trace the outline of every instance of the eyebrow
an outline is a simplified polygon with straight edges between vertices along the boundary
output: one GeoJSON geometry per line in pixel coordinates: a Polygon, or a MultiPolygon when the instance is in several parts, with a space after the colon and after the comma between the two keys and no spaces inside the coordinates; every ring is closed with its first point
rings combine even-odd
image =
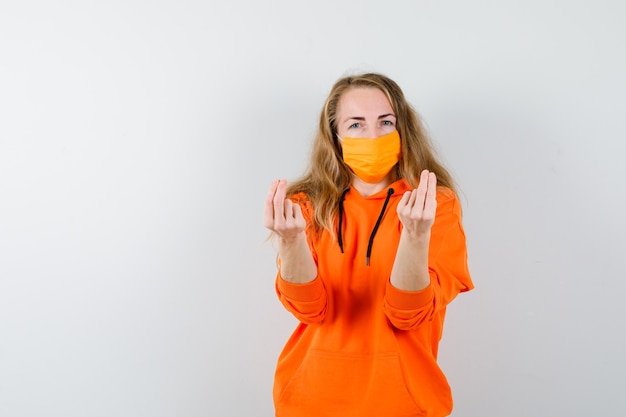
{"type": "MultiPolygon", "coordinates": [[[[354,116],[356,117],[348,117],[344,120],[346,121],[351,120],[355,120],[364,121],[365,119],[365,117],[360,117],[354,116]]],[[[392,113],[387,113],[389,114],[385,114],[378,116],[378,118],[379,120],[391,116],[395,118],[398,118],[392,113]]]]}

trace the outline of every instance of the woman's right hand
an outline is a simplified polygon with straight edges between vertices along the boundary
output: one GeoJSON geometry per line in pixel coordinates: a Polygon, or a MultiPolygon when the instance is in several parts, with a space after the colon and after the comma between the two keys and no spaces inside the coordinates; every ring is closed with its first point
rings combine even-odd
{"type": "Polygon", "coordinates": [[[274,232],[284,241],[293,241],[306,229],[306,222],[303,216],[300,205],[292,202],[286,195],[287,181],[283,179],[278,180],[274,180],[271,185],[265,201],[264,216],[264,226],[274,232]]]}

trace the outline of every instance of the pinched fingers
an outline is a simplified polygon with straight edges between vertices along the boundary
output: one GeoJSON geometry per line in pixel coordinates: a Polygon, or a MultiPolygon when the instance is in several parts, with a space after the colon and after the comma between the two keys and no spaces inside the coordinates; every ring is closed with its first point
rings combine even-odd
{"type": "Polygon", "coordinates": [[[293,222],[293,210],[294,203],[289,199],[282,198],[282,202],[275,200],[274,205],[275,209],[274,226],[275,230],[280,233],[288,230],[293,222]]]}
{"type": "Polygon", "coordinates": [[[303,216],[301,206],[298,204],[293,202],[289,199],[284,199],[284,209],[283,211],[284,215],[280,216],[275,216],[274,223],[274,231],[282,238],[288,240],[295,238],[302,232],[305,230],[306,222],[303,216]]]}
{"type": "Polygon", "coordinates": [[[284,217],[283,232],[292,232],[297,233],[305,229],[306,223],[303,216],[301,206],[289,199],[286,199],[284,205],[284,217]]]}
{"type": "Polygon", "coordinates": [[[286,190],[287,182],[284,180],[276,180],[271,183],[270,189],[265,202],[264,223],[265,227],[273,231],[283,238],[288,238],[293,237],[305,229],[306,223],[300,205],[293,203],[290,199],[286,198],[286,190]]]}
{"type": "Polygon", "coordinates": [[[405,192],[398,205],[397,209],[398,215],[405,228],[407,228],[411,231],[421,232],[428,231],[434,222],[437,204],[436,199],[436,174],[423,170],[420,176],[420,182],[417,188],[410,191],[405,192]]]}

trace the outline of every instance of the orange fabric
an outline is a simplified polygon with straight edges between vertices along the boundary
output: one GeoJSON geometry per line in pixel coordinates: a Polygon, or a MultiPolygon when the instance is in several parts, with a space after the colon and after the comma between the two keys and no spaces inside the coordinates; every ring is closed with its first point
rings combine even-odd
{"type": "MultiPolygon", "coordinates": [[[[438,345],[442,332],[446,306],[460,293],[474,288],[467,266],[467,256],[459,202],[453,192],[442,187],[437,192],[437,216],[432,229],[429,256],[430,286],[420,292],[406,292],[393,287],[389,281],[402,226],[396,213],[396,207],[403,193],[411,188],[403,179],[390,186],[395,189],[374,240],[369,267],[365,262],[368,239],[381,210],[387,191],[365,198],[352,188],[344,200],[343,254],[334,238],[325,230],[318,238],[309,232],[309,243],[318,268],[318,277],[308,284],[290,284],[277,275],[276,290],[280,301],[300,322],[279,356],[275,377],[273,394],[277,417],[372,417],[447,416],[452,410],[452,398],[447,380],[436,362],[438,345]]],[[[293,199],[299,202],[308,221],[312,218],[312,207],[303,194],[293,199]]]]}
{"type": "Polygon", "coordinates": [[[401,143],[399,134],[396,130],[386,135],[375,138],[360,138],[344,137],[342,143],[342,152],[344,161],[362,181],[369,183],[378,183],[384,178],[397,163],[399,159],[401,151],[401,143]]]}

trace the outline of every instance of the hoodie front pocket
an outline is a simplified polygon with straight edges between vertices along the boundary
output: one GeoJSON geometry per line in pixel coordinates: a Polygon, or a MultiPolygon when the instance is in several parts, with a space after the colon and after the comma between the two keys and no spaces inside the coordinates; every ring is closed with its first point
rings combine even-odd
{"type": "Polygon", "coordinates": [[[280,415],[293,416],[338,416],[347,417],[354,416],[365,417],[369,416],[384,417],[416,417],[424,414],[408,392],[402,373],[398,356],[395,352],[366,355],[354,354],[342,354],[311,349],[305,357],[301,365],[281,394],[277,402],[277,411],[281,410],[280,415]]]}

